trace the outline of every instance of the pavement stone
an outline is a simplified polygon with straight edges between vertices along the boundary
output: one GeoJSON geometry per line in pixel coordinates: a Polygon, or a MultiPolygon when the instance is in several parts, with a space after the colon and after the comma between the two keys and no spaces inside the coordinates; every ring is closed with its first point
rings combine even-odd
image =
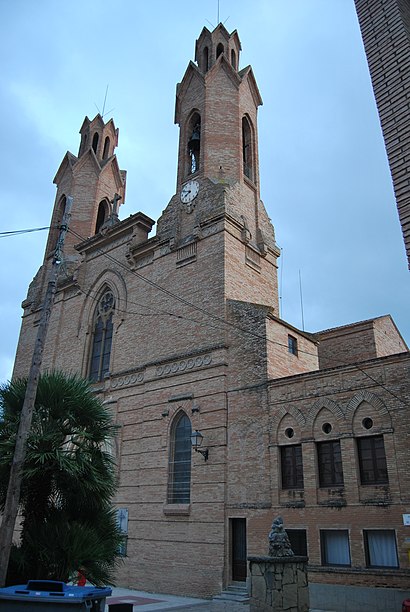
{"type": "MultiPolygon", "coordinates": [[[[106,604],[106,612],[109,612],[109,603],[133,603],[133,612],[163,612],[171,610],[174,612],[243,612],[250,612],[250,607],[249,603],[240,603],[233,601],[216,601],[170,595],[162,594],[157,594],[114,587],[111,598],[107,598],[106,604]]],[[[329,611],[312,609],[310,612],[331,612],[329,611]]]]}

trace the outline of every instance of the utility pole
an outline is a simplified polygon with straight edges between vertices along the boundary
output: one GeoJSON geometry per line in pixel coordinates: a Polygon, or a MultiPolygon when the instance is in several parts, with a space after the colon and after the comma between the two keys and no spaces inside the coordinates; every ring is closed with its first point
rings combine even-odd
{"type": "Polygon", "coordinates": [[[4,511],[0,528],[0,587],[4,586],[6,578],[14,529],[18,511],[22,479],[22,471],[26,454],[26,445],[31,426],[42,360],[43,351],[52,307],[56,291],[59,267],[62,259],[62,253],[65,237],[67,233],[73,198],[69,195],[66,199],[66,205],[58,239],[55,249],[46,294],[44,300],[39,326],[27,382],[25,397],[21,413],[13,459],[11,467],[4,511]]]}

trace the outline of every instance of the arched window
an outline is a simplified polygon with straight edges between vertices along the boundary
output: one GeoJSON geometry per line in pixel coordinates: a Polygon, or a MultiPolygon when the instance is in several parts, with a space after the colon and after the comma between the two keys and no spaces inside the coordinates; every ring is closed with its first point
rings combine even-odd
{"type": "Polygon", "coordinates": [[[102,200],[99,205],[95,230],[96,235],[97,234],[106,220],[108,208],[107,202],[104,200],[102,200]]]}
{"type": "Polygon", "coordinates": [[[99,381],[103,380],[105,374],[109,372],[111,350],[113,331],[113,317],[115,305],[115,299],[111,290],[108,287],[104,292],[99,301],[94,316],[91,354],[89,372],[89,377],[91,381],[99,381]]]}
{"type": "Polygon", "coordinates": [[[203,66],[203,71],[206,72],[208,71],[209,65],[209,54],[208,47],[204,47],[203,52],[203,62],[202,60],[203,66]]]}
{"type": "Polygon", "coordinates": [[[217,46],[216,54],[216,58],[218,58],[223,52],[224,54],[224,45],[221,43],[220,42],[217,46]]]}
{"type": "Polygon", "coordinates": [[[108,136],[105,139],[104,143],[103,158],[103,159],[107,159],[107,158],[109,154],[110,144],[110,140],[108,136]]]}
{"type": "Polygon", "coordinates": [[[57,206],[56,206],[53,220],[52,225],[50,229],[48,243],[47,255],[51,255],[55,253],[57,242],[60,232],[60,228],[63,218],[65,210],[66,204],[66,196],[64,195],[60,200],[57,206]]]}
{"type": "Polygon", "coordinates": [[[192,447],[191,440],[192,429],[190,419],[184,412],[180,412],[176,417],[171,430],[169,465],[168,498],[168,503],[173,504],[186,504],[190,502],[191,466],[192,447]]]}
{"type": "Polygon", "coordinates": [[[252,139],[252,135],[250,123],[247,117],[243,117],[242,122],[242,135],[243,157],[243,172],[249,179],[254,180],[253,171],[253,162],[252,139]]]}
{"type": "Polygon", "coordinates": [[[86,150],[88,137],[87,133],[83,133],[81,139],[81,141],[79,151],[79,156],[81,156],[84,152],[86,150]]]}
{"type": "Polygon", "coordinates": [[[200,162],[200,154],[201,132],[201,119],[199,113],[194,113],[189,122],[188,127],[188,170],[187,174],[193,174],[199,170],[200,162]]]}
{"type": "Polygon", "coordinates": [[[98,145],[99,137],[98,133],[96,132],[93,137],[92,143],[92,147],[95,153],[97,153],[97,149],[98,145]]]}
{"type": "Polygon", "coordinates": [[[236,70],[237,66],[236,65],[236,54],[234,50],[232,48],[231,53],[231,63],[232,67],[236,70]]]}

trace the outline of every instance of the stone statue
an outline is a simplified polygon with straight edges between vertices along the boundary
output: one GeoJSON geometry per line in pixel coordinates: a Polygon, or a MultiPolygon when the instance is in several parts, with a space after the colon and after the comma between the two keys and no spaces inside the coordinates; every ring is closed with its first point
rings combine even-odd
{"type": "Polygon", "coordinates": [[[269,541],[269,556],[274,557],[289,557],[294,555],[288,536],[284,528],[283,523],[283,519],[279,516],[273,521],[271,530],[268,537],[269,541]]]}

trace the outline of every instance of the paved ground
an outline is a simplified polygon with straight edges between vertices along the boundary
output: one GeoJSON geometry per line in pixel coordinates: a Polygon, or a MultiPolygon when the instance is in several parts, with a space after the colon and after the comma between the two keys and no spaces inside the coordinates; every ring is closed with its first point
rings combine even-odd
{"type": "Polygon", "coordinates": [[[158,612],[171,610],[175,612],[182,610],[185,612],[203,612],[208,610],[214,612],[249,612],[249,604],[238,604],[234,602],[214,602],[207,600],[169,595],[157,594],[118,588],[113,588],[113,592],[111,597],[107,599],[107,611],[110,604],[119,603],[133,603],[133,612],[158,612]]]}
{"type": "MultiPolygon", "coordinates": [[[[119,588],[113,588],[113,592],[111,597],[107,599],[107,612],[110,604],[119,603],[133,603],[133,612],[161,612],[171,610],[175,612],[181,611],[186,612],[250,612],[250,608],[249,604],[242,604],[234,602],[212,601],[200,599],[181,597],[171,595],[155,594],[145,592],[119,588]]],[[[325,612],[327,611],[311,610],[311,612],[325,612]]]]}

